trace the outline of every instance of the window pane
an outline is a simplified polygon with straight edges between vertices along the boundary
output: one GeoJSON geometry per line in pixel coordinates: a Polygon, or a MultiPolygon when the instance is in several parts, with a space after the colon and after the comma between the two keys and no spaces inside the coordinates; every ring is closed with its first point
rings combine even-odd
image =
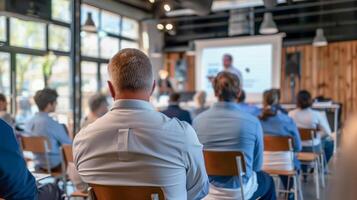
{"type": "Polygon", "coordinates": [[[70,49],[70,29],[66,27],[50,24],[49,27],[49,48],[53,50],[65,51],[69,51],[70,49]]]}
{"type": "Polygon", "coordinates": [[[121,43],[121,49],[128,48],[134,48],[139,49],[139,44],[136,42],[126,40],[122,40],[121,43]]]}
{"type": "Polygon", "coordinates": [[[15,18],[11,18],[10,21],[11,36],[10,40],[10,44],[14,46],[15,46],[38,49],[45,49],[46,45],[45,32],[45,24],[36,22],[26,21],[15,18]]]}
{"type": "Polygon", "coordinates": [[[109,12],[103,10],[101,14],[101,29],[105,31],[106,32],[112,33],[118,35],[119,35],[120,31],[120,16],[116,14],[109,12]]]}
{"type": "Polygon", "coordinates": [[[52,0],[52,19],[69,23],[71,22],[71,1],[69,0],[52,0]]]}
{"type": "Polygon", "coordinates": [[[104,38],[101,38],[100,46],[101,44],[101,49],[100,53],[102,58],[110,58],[119,51],[119,39],[111,37],[102,37],[104,38]]]}
{"type": "Polygon", "coordinates": [[[81,43],[81,47],[82,55],[94,57],[98,57],[98,35],[94,33],[84,32],[83,31],[81,43]]]}
{"type": "Polygon", "coordinates": [[[20,124],[26,123],[38,109],[34,103],[32,97],[34,96],[35,92],[39,90],[44,88],[45,84],[44,83],[44,74],[42,69],[44,62],[44,57],[34,56],[22,54],[16,54],[16,79],[17,101],[18,105],[17,109],[16,122],[20,124]]]}
{"type": "Polygon", "coordinates": [[[48,80],[48,86],[53,89],[56,89],[59,95],[58,99],[58,103],[56,112],[56,116],[60,122],[66,124],[70,121],[67,120],[72,117],[70,112],[69,111],[71,110],[70,103],[71,94],[70,87],[71,83],[70,76],[70,61],[69,57],[63,56],[57,56],[59,57],[55,57],[52,67],[51,73],[48,80]]]}
{"type": "Polygon", "coordinates": [[[7,53],[0,52],[0,93],[2,93],[8,96],[11,94],[11,87],[10,62],[10,55],[7,53]]]}
{"type": "Polygon", "coordinates": [[[133,39],[138,39],[139,37],[139,25],[137,21],[129,18],[123,17],[122,24],[122,36],[133,39]]]}
{"type": "Polygon", "coordinates": [[[97,92],[98,86],[98,81],[97,76],[98,74],[97,63],[93,62],[89,62],[83,61],[81,63],[81,69],[82,83],[81,81],[82,87],[82,111],[85,115],[89,113],[88,102],[89,98],[97,92]]]}
{"type": "Polygon", "coordinates": [[[87,14],[90,13],[92,14],[92,18],[94,22],[96,27],[98,28],[99,24],[99,9],[95,7],[87,5],[88,4],[83,4],[81,7],[81,24],[84,25],[87,18],[87,14]]]}
{"type": "Polygon", "coordinates": [[[113,99],[110,94],[108,87],[107,81],[109,80],[108,68],[108,64],[107,63],[103,63],[100,65],[100,69],[101,83],[100,90],[103,94],[107,96],[107,101],[109,104],[109,106],[110,108],[113,103],[113,99]]]}
{"type": "Polygon", "coordinates": [[[4,16],[0,16],[0,41],[6,41],[6,17],[4,16]]]}

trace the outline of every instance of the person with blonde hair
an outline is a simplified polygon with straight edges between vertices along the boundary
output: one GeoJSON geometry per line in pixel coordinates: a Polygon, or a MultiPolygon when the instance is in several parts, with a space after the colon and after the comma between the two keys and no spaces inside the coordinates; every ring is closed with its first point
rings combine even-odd
{"type": "Polygon", "coordinates": [[[209,108],[206,105],[206,99],[207,95],[205,91],[198,91],[194,96],[195,107],[192,111],[192,118],[194,118],[200,114],[201,113],[207,110],[209,108]]]}

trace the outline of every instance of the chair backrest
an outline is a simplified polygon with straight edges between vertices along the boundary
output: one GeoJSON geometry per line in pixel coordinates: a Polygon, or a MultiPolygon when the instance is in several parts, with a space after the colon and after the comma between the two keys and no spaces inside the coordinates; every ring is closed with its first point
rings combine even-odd
{"type": "Polygon", "coordinates": [[[21,146],[23,151],[28,151],[34,153],[47,153],[49,150],[49,146],[46,138],[42,136],[21,136],[20,138],[21,142],[21,146]]]}
{"type": "Polygon", "coordinates": [[[108,186],[92,184],[89,184],[94,194],[96,200],[117,200],[119,199],[122,200],[165,200],[164,193],[160,187],[146,186],[108,186]]]}
{"type": "Polygon", "coordinates": [[[317,138],[317,130],[315,129],[309,129],[299,128],[300,137],[302,141],[313,140],[313,139],[317,138]]]}
{"type": "Polygon", "coordinates": [[[237,151],[206,151],[205,149],[204,153],[204,157],[206,170],[208,175],[213,176],[238,176],[242,175],[246,173],[246,167],[245,158],[243,152],[237,151]],[[239,160],[240,160],[241,166],[241,174],[239,174],[238,161],[239,160]]]}
{"type": "Polygon", "coordinates": [[[272,152],[283,151],[293,151],[293,147],[292,144],[293,140],[291,137],[283,136],[276,136],[265,134],[264,137],[264,151],[272,152]]]}
{"type": "Polygon", "coordinates": [[[61,147],[63,157],[63,161],[65,162],[66,166],[68,162],[73,162],[73,154],[72,145],[68,144],[63,144],[61,147]]]}

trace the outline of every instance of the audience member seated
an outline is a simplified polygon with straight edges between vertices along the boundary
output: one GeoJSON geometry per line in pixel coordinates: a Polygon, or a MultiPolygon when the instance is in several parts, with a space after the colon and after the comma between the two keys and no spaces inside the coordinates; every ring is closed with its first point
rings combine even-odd
{"type": "MultiPolygon", "coordinates": [[[[219,102],[215,103],[211,108],[194,119],[193,126],[197,133],[200,141],[206,150],[220,150],[241,151],[244,153],[247,165],[247,172],[244,176],[245,191],[244,191],[246,199],[255,199],[259,198],[267,200],[276,199],[275,192],[275,188],[273,180],[269,175],[261,171],[263,160],[263,133],[259,120],[255,117],[240,110],[236,102],[241,90],[239,80],[237,76],[228,72],[220,72],[213,81],[213,86],[215,94],[219,102]]],[[[212,199],[216,200],[225,199],[235,199],[240,196],[240,186],[238,177],[230,177],[210,176],[210,189],[209,194],[206,199],[212,199]]]]}
{"type": "Polygon", "coordinates": [[[34,177],[28,170],[24,159],[22,153],[16,140],[13,130],[7,123],[0,119],[1,140],[0,141],[0,156],[1,160],[0,165],[0,198],[8,200],[57,200],[61,199],[62,193],[56,185],[52,184],[41,185],[37,188],[36,182],[34,177]]]}
{"type": "Polygon", "coordinates": [[[257,107],[254,105],[249,104],[245,102],[246,96],[245,92],[242,90],[238,98],[238,107],[241,112],[243,112],[251,114],[255,116],[258,116],[260,114],[261,110],[257,107]]]}
{"type": "Polygon", "coordinates": [[[300,128],[308,128],[317,129],[319,134],[319,138],[313,141],[302,141],[303,151],[312,152],[314,149],[317,153],[319,150],[319,145],[321,144],[324,150],[327,162],[329,161],[333,154],[334,147],[334,143],[333,138],[329,124],[327,119],[326,114],[321,113],[312,109],[312,101],[311,96],[309,92],[305,90],[298,92],[297,99],[297,106],[298,108],[294,110],[289,112],[289,116],[295,121],[296,125],[300,128]],[[312,145],[313,142],[313,147],[312,145]]]}
{"type": "Polygon", "coordinates": [[[109,106],[105,95],[101,94],[96,94],[92,96],[91,96],[88,103],[89,105],[90,112],[83,120],[81,124],[82,129],[83,128],[94,122],[94,121],[108,112],[108,106],[109,106]]]}
{"type": "MultiPolygon", "coordinates": [[[[35,92],[34,100],[39,110],[39,112],[35,114],[33,118],[29,120],[25,127],[25,131],[27,135],[34,136],[42,136],[46,137],[49,142],[50,148],[49,159],[49,163],[52,172],[57,172],[61,171],[61,163],[60,148],[62,144],[71,144],[71,140],[68,135],[63,125],[53,119],[49,114],[55,112],[57,104],[57,99],[58,95],[56,91],[48,88],[35,92]]],[[[35,157],[35,164],[36,170],[47,170],[46,160],[44,155],[37,154],[35,157]]]]}
{"type": "Polygon", "coordinates": [[[11,126],[15,125],[14,124],[14,120],[11,115],[7,112],[7,101],[5,95],[0,93],[0,119],[4,120],[7,123],[11,126]]]}
{"type": "Polygon", "coordinates": [[[200,114],[201,113],[207,110],[209,108],[206,105],[206,99],[207,95],[205,91],[200,91],[196,93],[194,97],[195,106],[196,106],[192,111],[192,118],[194,118],[200,114]]]}
{"type": "MultiPolygon", "coordinates": [[[[263,97],[263,109],[261,114],[259,117],[263,130],[264,134],[279,136],[284,136],[293,138],[293,147],[295,152],[298,152],[302,150],[300,135],[296,126],[293,120],[288,116],[279,111],[276,107],[273,107],[273,105],[276,105],[278,101],[278,97],[277,93],[272,91],[273,90],[269,90],[264,92],[263,97]]],[[[290,154],[280,154],[282,153],[272,155],[267,152],[264,155],[265,162],[273,165],[278,169],[281,167],[282,170],[286,170],[283,165],[279,166],[282,161],[290,159],[290,154]]],[[[285,176],[281,177],[284,186],[287,189],[288,178],[285,176]]],[[[300,163],[295,156],[295,169],[300,171],[300,163]]],[[[294,199],[292,194],[288,198],[294,199]]],[[[293,184],[289,184],[290,188],[289,189],[293,187],[293,184]]],[[[290,183],[293,183],[293,180],[291,178],[290,183]]]]}
{"type": "Polygon", "coordinates": [[[170,118],[159,112],[148,102],[155,86],[155,82],[153,78],[153,70],[149,58],[142,52],[136,49],[123,49],[112,58],[108,66],[110,79],[108,83],[111,94],[115,101],[111,110],[92,124],[78,133],[74,140],[74,161],[80,175],[86,183],[105,185],[118,185],[133,186],[137,185],[148,186],[162,186],[167,199],[202,199],[208,192],[209,183],[205,168],[202,150],[203,146],[199,143],[196,133],[188,123],[180,121],[174,118],[170,118]]]}
{"type": "Polygon", "coordinates": [[[191,115],[190,115],[189,111],[187,111],[183,109],[179,106],[180,94],[176,93],[172,93],[171,95],[170,93],[169,105],[167,109],[163,111],[162,112],[162,113],[171,118],[177,117],[176,118],[182,121],[185,121],[190,124],[192,123],[191,115]]]}
{"type": "Polygon", "coordinates": [[[270,91],[276,95],[278,99],[277,102],[272,105],[272,107],[278,111],[279,111],[284,114],[288,114],[287,110],[282,107],[280,103],[281,95],[280,89],[271,89],[270,91]]]}

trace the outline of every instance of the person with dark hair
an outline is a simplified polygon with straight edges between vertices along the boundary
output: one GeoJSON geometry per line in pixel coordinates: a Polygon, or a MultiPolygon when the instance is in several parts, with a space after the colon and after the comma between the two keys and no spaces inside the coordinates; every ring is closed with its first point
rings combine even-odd
{"type": "Polygon", "coordinates": [[[15,135],[12,128],[7,123],[0,119],[0,128],[1,132],[0,147],[0,156],[1,160],[0,165],[0,198],[11,200],[57,200],[62,199],[62,193],[56,184],[47,184],[37,187],[36,182],[34,177],[27,168],[26,163],[22,155],[23,155],[19,146],[16,140],[15,135]]]}
{"type": "Polygon", "coordinates": [[[196,106],[192,111],[192,118],[194,118],[200,114],[208,109],[208,106],[206,106],[206,101],[207,95],[205,91],[199,91],[194,95],[194,99],[195,105],[196,106]]]}
{"type": "MultiPolygon", "coordinates": [[[[57,105],[57,99],[58,95],[56,91],[52,89],[46,88],[45,89],[37,91],[34,97],[35,102],[39,110],[39,112],[35,114],[33,118],[29,120],[25,126],[25,131],[27,135],[34,136],[42,136],[46,137],[50,144],[49,160],[49,164],[52,171],[56,172],[61,171],[61,165],[60,148],[62,144],[70,144],[72,143],[63,125],[53,119],[49,114],[55,112],[57,105]]],[[[44,155],[40,154],[36,154],[34,159],[35,163],[35,168],[38,170],[47,170],[46,159],[44,155]]]]}
{"type": "Polygon", "coordinates": [[[101,94],[96,94],[92,96],[91,96],[88,103],[89,104],[90,112],[83,120],[81,127],[83,128],[94,122],[94,121],[108,112],[108,106],[107,98],[105,95],[101,94]]]}
{"type": "MultiPolygon", "coordinates": [[[[279,111],[274,107],[278,101],[278,97],[277,93],[271,90],[268,90],[263,93],[263,107],[262,112],[259,116],[260,121],[263,129],[264,134],[278,136],[291,137],[293,140],[293,144],[294,152],[300,152],[302,149],[301,140],[299,132],[293,120],[288,116],[279,111]]],[[[292,155],[285,153],[281,153],[277,154],[276,152],[272,155],[267,152],[264,154],[266,167],[276,169],[284,169],[286,164],[284,162],[289,161],[292,155]]],[[[289,189],[288,186],[288,177],[284,176],[281,176],[282,182],[285,188],[289,191],[293,186],[293,184],[289,184],[289,189]]],[[[294,166],[291,166],[291,169],[300,170],[300,163],[295,156],[294,162],[294,166]]],[[[290,194],[288,199],[294,199],[294,195],[290,194]]],[[[289,183],[293,183],[292,178],[289,183]]]]}
{"type": "Polygon", "coordinates": [[[159,186],[163,189],[166,199],[185,199],[196,200],[203,199],[208,192],[209,183],[205,168],[202,147],[195,132],[189,124],[174,118],[170,118],[163,114],[156,111],[149,101],[155,87],[155,82],[153,74],[153,68],[147,55],[139,50],[130,48],[121,50],[111,58],[108,67],[110,80],[108,82],[110,92],[115,101],[110,111],[87,127],[79,132],[74,139],[73,149],[74,153],[74,162],[81,177],[86,183],[102,185],[159,186]]]}
{"type": "Polygon", "coordinates": [[[251,114],[254,116],[258,116],[259,115],[261,111],[257,106],[249,104],[245,102],[246,96],[245,92],[246,91],[242,90],[239,96],[237,101],[238,105],[238,107],[240,110],[240,111],[251,114]]]}
{"type": "Polygon", "coordinates": [[[310,152],[314,150],[317,152],[320,152],[319,145],[323,146],[327,163],[331,158],[333,154],[334,145],[333,136],[325,113],[321,113],[312,109],[312,100],[311,95],[307,90],[303,90],[298,93],[297,98],[297,109],[293,110],[289,112],[289,115],[295,122],[298,128],[310,128],[318,130],[318,138],[312,141],[302,141],[303,151],[310,152]],[[313,144],[313,146],[310,145],[313,144]]]}
{"type": "Polygon", "coordinates": [[[172,93],[171,95],[170,93],[169,103],[169,107],[168,105],[167,109],[163,110],[162,113],[171,118],[177,117],[176,118],[182,121],[185,121],[190,124],[192,123],[191,115],[190,115],[189,111],[187,111],[183,109],[179,106],[180,98],[180,94],[178,93],[172,93]]]}
{"type": "Polygon", "coordinates": [[[284,114],[288,114],[287,110],[283,108],[280,104],[281,94],[280,89],[272,89],[270,90],[273,94],[274,92],[277,97],[277,101],[272,105],[271,105],[275,110],[279,111],[284,114]]]}
{"type": "MultiPolygon", "coordinates": [[[[199,139],[206,150],[213,149],[213,150],[240,151],[244,153],[246,164],[246,173],[243,177],[244,191],[246,199],[257,199],[276,200],[275,188],[273,180],[269,175],[262,171],[263,157],[263,132],[259,120],[255,117],[239,110],[238,106],[236,102],[241,92],[241,88],[239,78],[235,75],[229,72],[220,72],[216,77],[213,82],[214,93],[218,100],[212,107],[195,118],[193,122],[193,126],[197,133],[199,139]]],[[[241,191],[238,177],[234,176],[209,176],[211,184],[209,194],[206,198],[207,200],[234,199],[238,199],[241,191]]]]}
{"type": "Polygon", "coordinates": [[[11,115],[7,112],[7,100],[5,95],[1,93],[0,94],[0,119],[2,119],[6,122],[11,126],[13,126],[14,122],[14,120],[11,115]]]}

